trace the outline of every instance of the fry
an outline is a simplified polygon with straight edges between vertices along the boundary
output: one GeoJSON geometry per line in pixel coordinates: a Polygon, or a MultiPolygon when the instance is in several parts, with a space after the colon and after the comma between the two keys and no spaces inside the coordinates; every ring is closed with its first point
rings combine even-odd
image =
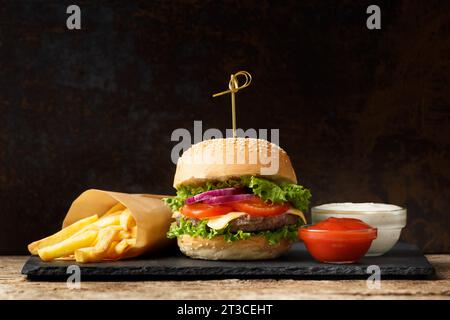
{"type": "Polygon", "coordinates": [[[78,231],[95,222],[99,219],[97,215],[94,215],[89,217],[82,219],[70,225],[56,233],[50,236],[34,242],[28,245],[28,249],[30,253],[34,255],[38,254],[38,250],[43,248],[49,246],[53,245],[66,239],[77,233],[78,231]]]}
{"type": "Polygon", "coordinates": [[[119,232],[119,228],[109,227],[106,228],[99,231],[98,238],[99,239],[95,246],[95,251],[97,255],[102,255],[100,254],[106,253],[110,245],[116,237],[119,232]]]}
{"type": "Polygon", "coordinates": [[[94,225],[100,228],[107,227],[113,225],[120,225],[120,215],[112,215],[105,217],[101,217],[98,221],[94,223],[94,225]]]}
{"type": "Polygon", "coordinates": [[[128,245],[126,241],[126,239],[122,240],[115,246],[115,251],[116,255],[120,255],[124,252],[128,245]]]}
{"type": "Polygon", "coordinates": [[[74,251],[76,252],[74,253],[76,261],[82,263],[92,262],[96,262],[97,261],[95,257],[95,247],[89,247],[85,248],[81,248],[74,251]]]}
{"type": "Polygon", "coordinates": [[[120,224],[124,230],[130,230],[135,224],[134,218],[133,217],[129,209],[125,209],[120,215],[120,224]]]}
{"type": "Polygon", "coordinates": [[[85,232],[73,236],[58,243],[43,248],[38,250],[38,254],[43,261],[48,261],[56,258],[68,256],[74,254],[74,250],[85,247],[90,247],[94,242],[97,236],[97,231],[93,230],[89,230],[85,232]]]}
{"type": "Polygon", "coordinates": [[[133,226],[135,227],[132,227],[131,232],[131,237],[133,238],[137,238],[137,226],[133,226]]]}
{"type": "Polygon", "coordinates": [[[121,230],[118,235],[118,240],[128,239],[132,237],[132,234],[131,233],[127,231],[121,230]]]}
{"type": "Polygon", "coordinates": [[[75,260],[75,259],[74,255],[68,255],[70,256],[60,257],[55,259],[55,260],[62,261],[71,261],[75,260]]]}
{"type": "Polygon", "coordinates": [[[130,248],[135,245],[136,241],[136,239],[123,239],[116,245],[115,250],[116,254],[119,255],[123,254],[124,253],[130,248]]]}
{"type": "Polygon", "coordinates": [[[118,203],[115,205],[106,212],[103,216],[103,217],[108,216],[119,211],[122,211],[126,209],[126,207],[120,203],[118,203]]]}
{"type": "Polygon", "coordinates": [[[106,259],[114,260],[118,258],[120,256],[116,254],[115,249],[116,245],[120,242],[118,241],[113,241],[110,245],[110,246],[107,251],[104,257],[106,259]]]}

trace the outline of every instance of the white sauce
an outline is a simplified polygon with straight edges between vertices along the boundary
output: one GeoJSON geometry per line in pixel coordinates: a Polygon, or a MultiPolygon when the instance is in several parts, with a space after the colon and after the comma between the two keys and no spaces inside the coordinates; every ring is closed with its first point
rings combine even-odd
{"type": "Polygon", "coordinates": [[[325,204],[315,207],[318,209],[324,210],[343,211],[369,211],[374,212],[399,210],[403,208],[395,205],[382,203],[357,203],[347,202],[345,203],[333,203],[325,204]]]}

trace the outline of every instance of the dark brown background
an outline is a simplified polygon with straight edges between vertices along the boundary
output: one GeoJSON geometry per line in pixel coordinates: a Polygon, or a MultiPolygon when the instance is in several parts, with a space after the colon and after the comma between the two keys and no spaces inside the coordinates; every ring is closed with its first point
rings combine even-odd
{"type": "Polygon", "coordinates": [[[238,96],[238,126],[244,128],[280,128],[280,143],[291,156],[301,183],[313,190],[313,204],[335,201],[383,201],[408,207],[409,221],[402,238],[417,244],[427,252],[450,252],[449,218],[450,154],[449,58],[450,1],[137,1],[96,2],[74,1],[64,4],[59,1],[10,1],[0,2],[0,253],[25,253],[27,243],[57,230],[71,201],[86,188],[98,188],[129,192],[172,193],[171,183],[175,167],[170,160],[170,152],[175,143],[170,141],[171,132],[178,127],[192,129],[194,120],[203,120],[204,128],[224,129],[230,126],[229,97],[212,99],[211,94],[225,88],[230,73],[242,69],[250,71],[255,79],[252,85],[238,96]],[[66,6],[74,2],[82,7],[82,31],[70,31],[65,28],[66,6]],[[382,30],[369,31],[366,27],[366,7],[373,3],[380,4],[382,12],[382,30]]]}

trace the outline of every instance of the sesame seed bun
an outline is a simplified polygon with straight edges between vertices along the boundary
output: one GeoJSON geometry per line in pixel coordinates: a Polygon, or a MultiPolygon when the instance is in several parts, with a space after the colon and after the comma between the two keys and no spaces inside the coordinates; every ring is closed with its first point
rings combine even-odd
{"type": "Polygon", "coordinates": [[[250,138],[224,138],[203,141],[194,145],[185,152],[178,160],[174,182],[174,187],[191,184],[200,184],[210,180],[225,180],[230,178],[251,175],[264,177],[277,182],[284,182],[297,183],[297,179],[289,157],[283,149],[276,145],[266,140],[250,138]]]}

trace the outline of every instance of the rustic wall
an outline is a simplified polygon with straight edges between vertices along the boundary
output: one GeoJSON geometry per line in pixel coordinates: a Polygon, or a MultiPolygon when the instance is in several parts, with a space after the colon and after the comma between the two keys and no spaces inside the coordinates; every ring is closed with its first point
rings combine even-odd
{"type": "Polygon", "coordinates": [[[449,28],[450,6],[449,1],[376,1],[382,8],[382,30],[370,31],[365,27],[366,7],[374,1],[112,1],[70,1],[82,7],[82,31],[68,31],[65,26],[67,1],[0,1],[0,253],[24,253],[27,242],[57,230],[71,200],[88,187],[130,192],[170,193],[175,166],[170,162],[170,152],[175,143],[170,141],[171,132],[180,126],[192,130],[194,120],[203,120],[204,127],[224,129],[230,126],[229,98],[212,99],[211,94],[224,88],[230,72],[245,69],[252,73],[255,82],[238,96],[238,125],[243,128],[281,128],[281,145],[290,153],[301,182],[312,190],[315,204],[333,201],[381,201],[408,206],[409,222],[402,238],[417,244],[427,252],[450,252],[450,217],[448,213],[450,184],[449,28]]]}

